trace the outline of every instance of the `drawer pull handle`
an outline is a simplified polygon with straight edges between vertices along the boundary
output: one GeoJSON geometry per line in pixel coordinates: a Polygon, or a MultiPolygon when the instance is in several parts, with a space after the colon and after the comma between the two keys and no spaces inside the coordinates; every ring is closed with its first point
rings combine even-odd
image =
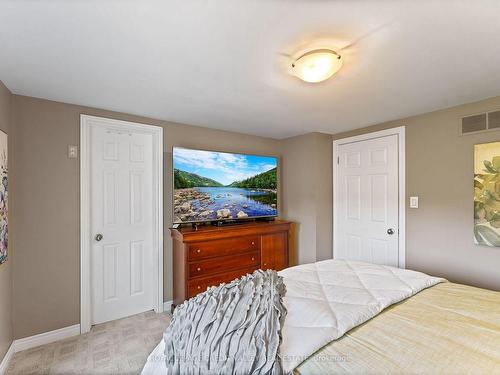
{"type": "Polygon", "coordinates": [[[252,240],[251,245],[255,245],[255,242],[253,241],[252,240]]]}
{"type": "Polygon", "coordinates": [[[267,266],[267,263],[264,263],[264,266],[267,266]]]}
{"type": "Polygon", "coordinates": [[[199,266],[197,269],[198,272],[202,270],[201,269],[199,266]]]}
{"type": "Polygon", "coordinates": [[[201,253],[201,250],[199,249],[196,250],[197,253],[201,253]]]}
{"type": "Polygon", "coordinates": [[[200,290],[201,288],[201,286],[197,286],[197,289],[200,290]]]}
{"type": "Polygon", "coordinates": [[[250,259],[253,261],[256,259],[253,257],[250,259]]]}

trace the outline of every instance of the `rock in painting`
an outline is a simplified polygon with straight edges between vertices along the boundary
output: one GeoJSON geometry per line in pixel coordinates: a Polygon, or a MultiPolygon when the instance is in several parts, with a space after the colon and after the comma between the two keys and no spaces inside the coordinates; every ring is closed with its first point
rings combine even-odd
{"type": "Polygon", "coordinates": [[[206,217],[207,217],[213,213],[213,210],[205,210],[207,211],[203,211],[199,213],[199,216],[206,217]]]}
{"type": "Polygon", "coordinates": [[[237,214],[237,218],[247,218],[248,216],[245,212],[241,211],[240,210],[237,214]]]}
{"type": "Polygon", "coordinates": [[[183,212],[188,212],[190,210],[191,206],[188,202],[185,203],[180,206],[180,211],[183,212]]]}
{"type": "Polygon", "coordinates": [[[231,218],[231,211],[228,209],[220,209],[222,210],[217,210],[217,218],[221,219],[230,218],[231,218]]]}

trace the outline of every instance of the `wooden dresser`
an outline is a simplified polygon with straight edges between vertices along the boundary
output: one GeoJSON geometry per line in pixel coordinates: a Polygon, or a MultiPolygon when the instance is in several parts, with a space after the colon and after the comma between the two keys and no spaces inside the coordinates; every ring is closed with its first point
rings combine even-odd
{"type": "Polygon", "coordinates": [[[251,222],[222,227],[210,226],[202,226],[197,229],[189,227],[170,230],[173,241],[173,308],[177,305],[205,290],[211,286],[216,286],[221,283],[231,281],[241,276],[259,269],[272,269],[279,270],[288,267],[288,239],[291,222],[277,220],[270,222],[251,222]]]}

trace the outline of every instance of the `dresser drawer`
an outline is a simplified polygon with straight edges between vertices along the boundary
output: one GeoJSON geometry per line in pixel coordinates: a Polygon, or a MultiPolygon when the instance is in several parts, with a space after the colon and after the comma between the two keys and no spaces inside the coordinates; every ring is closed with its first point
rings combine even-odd
{"type": "Polygon", "coordinates": [[[197,261],[189,263],[189,276],[190,278],[210,275],[211,274],[219,273],[243,268],[252,267],[259,268],[260,264],[260,251],[253,251],[237,255],[232,255],[223,257],[219,257],[205,260],[197,261]]]}
{"type": "Polygon", "coordinates": [[[195,296],[200,293],[206,291],[207,288],[213,286],[217,286],[222,283],[227,283],[244,275],[253,273],[256,269],[256,267],[250,267],[237,270],[224,273],[224,274],[206,277],[194,279],[188,282],[188,298],[195,296]]]}
{"type": "Polygon", "coordinates": [[[189,261],[221,256],[238,254],[253,250],[260,250],[260,242],[258,236],[254,236],[250,237],[239,237],[195,243],[189,245],[188,256],[189,261]]]}

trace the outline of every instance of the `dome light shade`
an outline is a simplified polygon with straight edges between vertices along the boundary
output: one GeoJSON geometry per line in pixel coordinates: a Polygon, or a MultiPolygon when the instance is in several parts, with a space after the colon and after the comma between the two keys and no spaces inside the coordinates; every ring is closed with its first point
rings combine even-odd
{"type": "Polygon", "coordinates": [[[342,57],[335,51],[328,49],[317,49],[308,52],[298,57],[292,65],[292,74],[306,82],[313,83],[321,82],[333,76],[342,66],[342,57]]]}

